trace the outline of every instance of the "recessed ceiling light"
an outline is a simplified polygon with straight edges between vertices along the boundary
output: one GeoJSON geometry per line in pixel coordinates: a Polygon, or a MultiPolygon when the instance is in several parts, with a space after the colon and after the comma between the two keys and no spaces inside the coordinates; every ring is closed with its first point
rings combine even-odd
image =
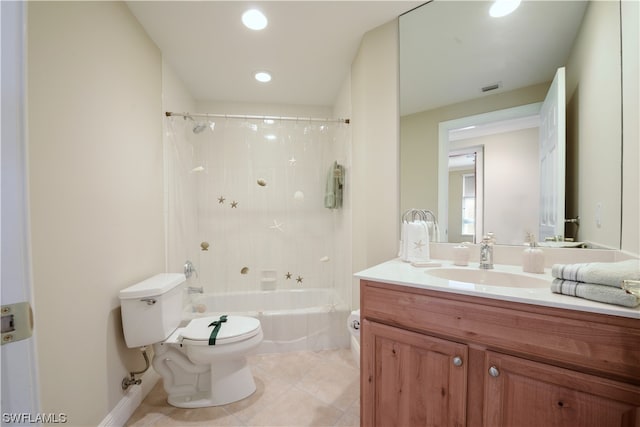
{"type": "Polygon", "coordinates": [[[518,8],[522,0],[495,0],[494,4],[491,7],[489,12],[490,16],[495,17],[502,17],[510,14],[518,8]]]}
{"type": "Polygon", "coordinates": [[[242,21],[245,26],[250,29],[255,30],[261,30],[267,27],[268,21],[265,15],[260,11],[256,9],[251,9],[242,14],[242,21]]]}
{"type": "Polygon", "coordinates": [[[254,76],[257,81],[264,83],[271,81],[272,77],[270,73],[264,71],[260,71],[255,73],[254,76]]]}

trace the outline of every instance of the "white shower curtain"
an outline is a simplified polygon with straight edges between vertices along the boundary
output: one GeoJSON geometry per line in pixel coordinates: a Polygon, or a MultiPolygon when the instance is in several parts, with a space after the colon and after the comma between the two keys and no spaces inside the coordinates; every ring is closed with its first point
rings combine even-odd
{"type": "Polygon", "coordinates": [[[350,293],[349,266],[344,265],[349,251],[349,240],[345,230],[345,213],[343,209],[327,210],[323,204],[328,168],[336,161],[345,166],[347,177],[349,168],[348,125],[330,122],[246,120],[242,119],[208,119],[169,117],[166,121],[167,136],[166,140],[168,236],[167,240],[169,264],[181,265],[180,256],[187,257],[197,266],[199,284],[208,292],[257,291],[274,284],[277,288],[332,287],[349,303],[350,293]]]}

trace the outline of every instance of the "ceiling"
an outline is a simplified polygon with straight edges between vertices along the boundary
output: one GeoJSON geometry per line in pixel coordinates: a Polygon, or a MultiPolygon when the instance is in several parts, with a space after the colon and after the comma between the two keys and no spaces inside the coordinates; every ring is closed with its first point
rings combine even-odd
{"type": "Polygon", "coordinates": [[[488,17],[489,1],[463,1],[437,0],[418,8],[424,1],[128,1],[128,6],[196,100],[332,106],[349,71],[364,34],[412,9],[417,9],[400,17],[400,68],[401,114],[405,115],[483,96],[480,87],[498,83],[500,88],[490,94],[550,81],[558,67],[564,65],[587,5],[584,1],[546,1],[524,0],[514,14],[499,19],[488,17]],[[264,31],[253,31],[243,27],[240,17],[250,7],[259,8],[268,17],[269,25],[264,31]],[[267,70],[273,74],[273,80],[267,84],[255,82],[253,75],[258,70],[267,70]]]}
{"type": "Polygon", "coordinates": [[[162,52],[164,58],[178,75],[196,100],[201,100],[329,106],[334,104],[341,87],[348,75],[363,35],[367,32],[396,18],[401,14],[421,4],[421,1],[135,1],[128,1],[129,8],[162,52]],[[241,14],[249,8],[258,8],[268,17],[269,25],[265,30],[255,31],[245,28],[241,22],[241,14]],[[258,70],[267,70],[273,74],[273,80],[267,84],[255,82],[253,75],[258,70]]]}

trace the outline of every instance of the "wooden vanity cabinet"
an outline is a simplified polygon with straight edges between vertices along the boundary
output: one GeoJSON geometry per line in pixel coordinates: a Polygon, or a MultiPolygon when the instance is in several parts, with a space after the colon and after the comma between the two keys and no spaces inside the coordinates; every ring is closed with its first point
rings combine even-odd
{"type": "Polygon", "coordinates": [[[581,426],[640,426],[640,320],[508,302],[361,280],[361,426],[370,426],[536,426],[581,426]]]}

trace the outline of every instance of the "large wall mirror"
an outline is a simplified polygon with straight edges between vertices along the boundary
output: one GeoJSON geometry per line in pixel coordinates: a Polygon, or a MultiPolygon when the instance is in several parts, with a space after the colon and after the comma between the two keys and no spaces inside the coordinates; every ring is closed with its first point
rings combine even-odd
{"type": "Polygon", "coordinates": [[[541,237],[549,245],[620,248],[621,212],[621,165],[622,131],[620,40],[620,4],[616,2],[588,1],[525,1],[510,15],[498,18],[490,16],[491,1],[448,1],[434,0],[400,16],[400,213],[412,208],[436,211],[440,228],[440,242],[476,241],[487,232],[494,232],[498,244],[522,245],[528,232],[539,235],[548,197],[544,191],[548,183],[560,183],[558,206],[564,217],[557,219],[559,231],[541,237]],[[541,161],[540,138],[548,129],[548,120],[538,114],[560,69],[566,86],[559,91],[565,112],[561,116],[565,124],[559,130],[563,137],[563,157],[555,170],[547,169],[541,161]]]}

